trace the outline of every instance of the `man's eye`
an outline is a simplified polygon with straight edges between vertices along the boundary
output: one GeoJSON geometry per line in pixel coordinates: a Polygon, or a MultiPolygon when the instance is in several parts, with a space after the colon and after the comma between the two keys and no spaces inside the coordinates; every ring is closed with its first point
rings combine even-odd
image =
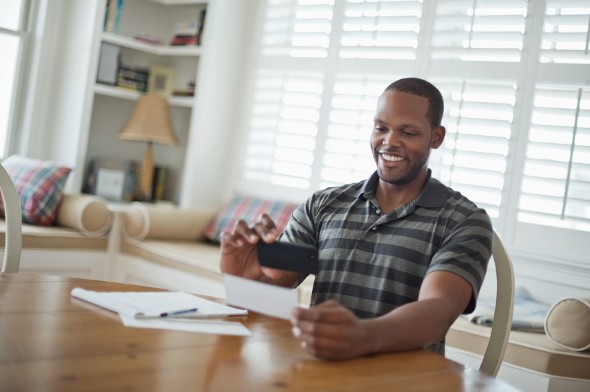
{"type": "Polygon", "coordinates": [[[403,131],[402,133],[406,136],[415,136],[416,134],[415,132],[409,131],[403,131]]]}

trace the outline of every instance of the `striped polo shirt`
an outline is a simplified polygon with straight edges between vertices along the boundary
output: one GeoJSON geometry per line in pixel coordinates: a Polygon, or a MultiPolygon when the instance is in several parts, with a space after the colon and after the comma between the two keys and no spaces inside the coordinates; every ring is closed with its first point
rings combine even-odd
{"type": "Polygon", "coordinates": [[[376,171],[368,180],[318,191],[296,209],[280,240],[315,245],[318,249],[319,271],[315,279],[312,296],[312,306],[332,298],[355,313],[358,317],[367,318],[380,316],[404,304],[417,300],[422,281],[427,274],[433,271],[447,271],[455,273],[464,278],[473,288],[473,296],[464,313],[471,312],[483,281],[491,251],[492,237],[492,228],[488,214],[465,197],[433,178],[429,169],[428,179],[422,193],[413,201],[387,214],[383,214],[375,197],[375,190],[379,179],[376,171]]]}

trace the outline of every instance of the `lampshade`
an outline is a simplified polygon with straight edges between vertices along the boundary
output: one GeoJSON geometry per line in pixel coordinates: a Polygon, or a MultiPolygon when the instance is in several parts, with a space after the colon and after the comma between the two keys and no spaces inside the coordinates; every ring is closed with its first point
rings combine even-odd
{"type": "Polygon", "coordinates": [[[139,98],[129,119],[118,137],[124,140],[134,140],[160,143],[170,145],[174,145],[178,144],[178,139],[174,133],[168,104],[166,99],[158,94],[148,93],[139,98]]]}
{"type": "Polygon", "coordinates": [[[153,142],[171,145],[175,145],[179,143],[174,133],[168,104],[165,98],[157,94],[145,94],[139,98],[127,123],[121,132],[119,138],[125,140],[131,140],[144,141],[148,142],[147,149],[141,165],[139,189],[139,193],[135,198],[142,200],[150,200],[152,197],[152,187],[154,167],[153,148],[153,142]]]}

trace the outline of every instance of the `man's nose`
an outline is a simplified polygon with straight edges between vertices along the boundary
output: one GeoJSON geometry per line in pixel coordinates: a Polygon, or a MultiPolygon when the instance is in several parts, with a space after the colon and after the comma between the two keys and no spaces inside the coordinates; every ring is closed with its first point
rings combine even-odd
{"type": "Polygon", "coordinates": [[[383,145],[390,146],[398,146],[400,141],[399,137],[396,136],[395,132],[388,132],[384,137],[383,141],[383,145]]]}

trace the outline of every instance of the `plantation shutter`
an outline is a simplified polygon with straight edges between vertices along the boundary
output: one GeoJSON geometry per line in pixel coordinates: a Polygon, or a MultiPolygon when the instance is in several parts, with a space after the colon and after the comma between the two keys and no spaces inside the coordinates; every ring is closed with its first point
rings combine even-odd
{"type": "Polygon", "coordinates": [[[377,98],[388,84],[401,77],[422,76],[439,87],[445,101],[443,123],[447,131],[444,144],[430,156],[430,165],[434,176],[486,209],[514,255],[546,260],[563,259],[587,264],[587,255],[579,245],[587,242],[590,231],[590,52],[590,7],[586,0],[421,0],[338,0],[268,0],[265,13],[264,29],[249,117],[249,134],[242,175],[242,188],[255,193],[264,189],[264,196],[302,201],[315,190],[364,179],[376,169],[369,144],[377,98]]]}
{"type": "Polygon", "coordinates": [[[544,85],[538,85],[535,92],[534,105],[519,203],[518,221],[563,227],[569,227],[590,230],[590,88],[567,88],[544,85]]]}

